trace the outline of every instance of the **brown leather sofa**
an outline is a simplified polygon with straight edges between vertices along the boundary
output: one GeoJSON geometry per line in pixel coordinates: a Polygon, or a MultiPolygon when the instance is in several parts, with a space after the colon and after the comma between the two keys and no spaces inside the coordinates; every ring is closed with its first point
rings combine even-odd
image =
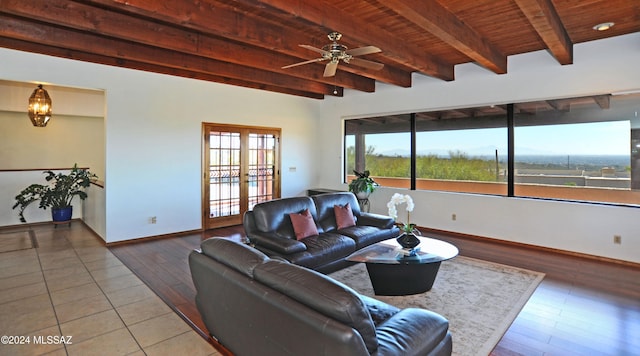
{"type": "Polygon", "coordinates": [[[359,294],[347,286],[317,272],[277,259],[272,259],[251,247],[223,238],[211,238],[201,243],[201,251],[193,251],[188,257],[193,280],[197,291],[196,305],[211,336],[237,356],[250,355],[379,355],[451,355],[452,341],[448,328],[448,321],[440,315],[423,309],[409,308],[401,310],[393,306],[359,294]]]}
{"type": "Polygon", "coordinates": [[[255,247],[269,256],[278,256],[292,263],[313,269],[325,273],[329,273],[351,265],[343,259],[357,250],[374,243],[396,237],[401,234],[392,217],[362,212],[354,194],[347,192],[317,194],[312,197],[298,197],[278,199],[258,204],[244,215],[243,224],[247,236],[255,247]],[[297,240],[289,214],[298,213],[307,209],[312,216],[319,234],[297,240]],[[339,229],[334,212],[335,205],[345,206],[348,202],[356,222],[354,226],[339,229]]]}

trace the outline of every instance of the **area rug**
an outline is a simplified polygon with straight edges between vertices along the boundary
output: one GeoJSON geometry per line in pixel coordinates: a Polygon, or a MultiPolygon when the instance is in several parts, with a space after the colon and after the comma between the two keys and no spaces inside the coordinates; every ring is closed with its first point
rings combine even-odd
{"type": "Polygon", "coordinates": [[[332,278],[340,281],[361,293],[370,296],[401,308],[418,307],[437,312],[449,320],[453,341],[453,355],[488,355],[499,341],[512,323],[544,277],[542,273],[465,257],[459,256],[451,260],[443,262],[432,289],[425,293],[407,296],[375,296],[364,264],[358,264],[330,274],[332,278]]]}
{"type": "Polygon", "coordinates": [[[20,231],[16,232],[4,232],[0,233],[0,253],[34,248],[37,247],[37,243],[31,231],[20,231]]]}

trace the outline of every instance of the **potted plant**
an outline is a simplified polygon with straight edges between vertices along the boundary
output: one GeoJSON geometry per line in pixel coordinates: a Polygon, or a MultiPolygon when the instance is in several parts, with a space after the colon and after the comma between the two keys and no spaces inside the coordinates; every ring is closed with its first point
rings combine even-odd
{"type": "Polygon", "coordinates": [[[23,214],[25,209],[33,202],[39,201],[39,207],[43,209],[52,208],[52,217],[54,222],[62,222],[71,220],[72,212],[72,207],[71,202],[76,195],[82,200],[86,199],[87,195],[84,189],[90,186],[91,180],[98,177],[85,169],[78,168],[76,163],[69,173],[69,174],[57,173],[57,174],[50,170],[44,171],[46,175],[45,180],[50,183],[46,185],[38,184],[32,184],[20,192],[15,198],[16,202],[13,206],[13,209],[19,208],[20,222],[27,222],[23,214]]]}
{"type": "Polygon", "coordinates": [[[349,191],[354,193],[360,199],[366,199],[375,190],[378,185],[370,176],[370,171],[366,170],[362,172],[355,171],[353,171],[356,176],[349,184],[349,191]]]}
{"type": "Polygon", "coordinates": [[[397,206],[406,203],[407,218],[405,223],[399,222],[396,223],[402,232],[402,233],[396,240],[404,249],[408,249],[410,253],[416,246],[420,244],[420,240],[415,235],[421,235],[421,232],[416,228],[416,224],[410,222],[410,215],[415,206],[412,197],[409,195],[403,195],[399,193],[395,193],[387,204],[388,209],[388,213],[394,220],[398,220],[398,213],[397,206]]]}

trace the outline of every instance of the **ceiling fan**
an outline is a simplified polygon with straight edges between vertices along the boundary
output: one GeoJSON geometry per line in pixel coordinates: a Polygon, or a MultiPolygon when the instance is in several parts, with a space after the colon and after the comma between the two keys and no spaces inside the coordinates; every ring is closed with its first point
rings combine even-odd
{"type": "Polygon", "coordinates": [[[321,54],[321,57],[314,59],[285,66],[281,67],[284,69],[306,64],[328,60],[329,62],[326,64],[323,76],[330,77],[335,75],[338,65],[341,59],[344,63],[349,63],[369,69],[375,70],[379,70],[383,68],[384,64],[354,57],[357,56],[381,52],[380,48],[373,46],[366,46],[353,49],[349,49],[344,45],[337,43],[343,35],[337,32],[330,32],[327,37],[333,42],[324,46],[320,49],[309,45],[299,45],[299,46],[321,54]]]}

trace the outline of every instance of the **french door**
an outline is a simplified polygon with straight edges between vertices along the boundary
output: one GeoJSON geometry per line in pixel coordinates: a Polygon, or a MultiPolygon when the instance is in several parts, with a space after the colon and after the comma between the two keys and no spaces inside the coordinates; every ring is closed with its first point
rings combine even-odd
{"type": "Polygon", "coordinates": [[[247,210],[251,210],[255,204],[280,197],[280,129],[244,126],[212,124],[203,123],[204,138],[204,165],[203,200],[204,222],[203,226],[207,229],[241,224],[243,215],[247,210]]]}

